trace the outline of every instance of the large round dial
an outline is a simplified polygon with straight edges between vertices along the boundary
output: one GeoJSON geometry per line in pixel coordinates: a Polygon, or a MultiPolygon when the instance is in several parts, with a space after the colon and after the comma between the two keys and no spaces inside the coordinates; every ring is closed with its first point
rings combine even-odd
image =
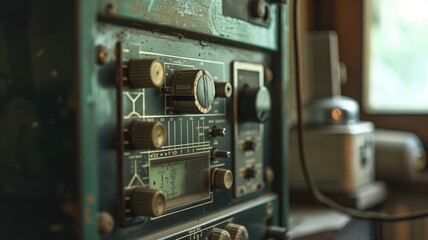
{"type": "Polygon", "coordinates": [[[270,115],[271,107],[271,97],[268,89],[264,86],[258,87],[252,87],[244,86],[239,95],[239,107],[238,105],[239,113],[239,120],[246,122],[265,122],[269,119],[270,115]]]}
{"type": "Polygon", "coordinates": [[[179,112],[184,113],[208,113],[211,109],[213,103],[215,99],[215,84],[212,77],[207,70],[182,70],[176,72],[173,77],[172,82],[172,87],[171,91],[173,104],[179,112]]]}

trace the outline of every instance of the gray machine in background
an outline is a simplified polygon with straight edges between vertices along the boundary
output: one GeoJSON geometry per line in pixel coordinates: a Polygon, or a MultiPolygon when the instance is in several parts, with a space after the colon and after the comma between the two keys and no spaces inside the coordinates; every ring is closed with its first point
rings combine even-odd
{"type": "Polygon", "coordinates": [[[421,141],[415,133],[408,132],[387,130],[381,129],[383,130],[376,130],[374,138],[376,143],[375,156],[376,178],[390,182],[400,183],[407,182],[428,182],[428,176],[425,151],[421,141]]]}
{"type": "MultiPolygon", "coordinates": [[[[359,120],[359,106],[355,100],[340,95],[341,79],[337,35],[333,32],[317,32],[308,34],[308,51],[310,82],[312,88],[311,99],[305,107],[305,151],[311,172],[318,187],[325,192],[344,194],[355,197],[362,191],[375,193],[368,202],[354,204],[360,208],[364,208],[379,201],[385,193],[383,185],[378,183],[374,183],[375,172],[374,167],[374,125],[370,122],[359,120]]],[[[302,173],[297,150],[297,133],[295,128],[290,135],[290,185],[293,190],[301,191],[306,189],[306,184],[302,173]]]]}

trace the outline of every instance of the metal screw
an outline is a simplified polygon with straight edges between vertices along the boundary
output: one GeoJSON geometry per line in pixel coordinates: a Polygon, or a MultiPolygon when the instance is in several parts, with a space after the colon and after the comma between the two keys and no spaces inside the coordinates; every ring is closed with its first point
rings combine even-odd
{"type": "Polygon", "coordinates": [[[253,0],[252,3],[252,10],[254,17],[263,18],[265,18],[267,13],[267,6],[265,2],[265,0],[253,0]]]}
{"type": "Polygon", "coordinates": [[[107,14],[112,14],[116,13],[117,8],[116,7],[113,3],[109,3],[108,5],[107,3],[105,10],[107,14]]]}
{"type": "Polygon", "coordinates": [[[269,68],[265,68],[265,73],[264,71],[265,79],[265,84],[269,84],[273,79],[273,71],[269,68]]]}
{"type": "Polygon", "coordinates": [[[264,173],[264,180],[266,181],[267,185],[271,185],[274,179],[274,172],[272,168],[270,167],[266,167],[264,173]]]}
{"type": "Polygon", "coordinates": [[[274,208],[273,204],[272,202],[268,202],[266,205],[266,212],[268,215],[272,215],[274,208]]]}
{"type": "Polygon", "coordinates": [[[109,62],[110,58],[108,50],[105,46],[101,45],[98,45],[97,48],[97,60],[98,64],[103,65],[109,62]]]}
{"type": "Polygon", "coordinates": [[[101,212],[98,217],[99,223],[99,233],[104,236],[110,234],[111,232],[114,228],[114,220],[112,216],[109,213],[105,212],[101,212]]]}

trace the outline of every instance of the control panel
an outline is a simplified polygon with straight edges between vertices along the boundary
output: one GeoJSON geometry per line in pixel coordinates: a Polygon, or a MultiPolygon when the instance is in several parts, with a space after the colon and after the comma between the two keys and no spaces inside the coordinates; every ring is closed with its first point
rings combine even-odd
{"type": "MultiPolygon", "coordinates": [[[[112,137],[118,139],[117,144],[117,175],[120,181],[118,194],[122,196],[119,200],[120,222],[123,227],[146,226],[147,232],[153,231],[151,225],[168,225],[172,219],[182,218],[188,221],[194,218],[194,214],[203,216],[234,205],[268,194],[271,183],[263,176],[270,163],[265,159],[264,126],[269,120],[271,105],[271,97],[265,81],[265,73],[270,67],[270,59],[265,53],[218,45],[214,43],[209,44],[190,39],[177,39],[161,33],[153,33],[141,30],[127,30],[108,24],[100,24],[98,29],[106,34],[99,36],[99,44],[115,53],[115,62],[101,67],[99,72],[115,72],[114,88],[106,90],[106,94],[116,90],[117,101],[110,101],[117,106],[117,135],[112,137]],[[243,61],[250,58],[253,62],[243,61]],[[168,49],[164,46],[175,46],[168,49]]],[[[104,199],[113,199],[106,195],[104,199]]]]}

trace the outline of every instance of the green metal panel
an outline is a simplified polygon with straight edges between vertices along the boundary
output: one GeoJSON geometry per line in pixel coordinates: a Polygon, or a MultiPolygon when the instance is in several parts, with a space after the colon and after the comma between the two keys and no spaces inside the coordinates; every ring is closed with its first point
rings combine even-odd
{"type": "MultiPolygon", "coordinates": [[[[288,15],[286,6],[270,4],[270,22],[267,27],[222,15],[222,0],[204,1],[187,1],[173,0],[157,1],[115,0],[85,1],[23,0],[19,1],[2,1],[0,7],[0,49],[7,49],[0,53],[0,178],[0,195],[0,238],[83,239],[98,239],[98,213],[107,210],[115,220],[115,230],[104,239],[118,239],[142,237],[178,223],[182,224],[195,218],[200,219],[215,215],[217,208],[227,212],[228,207],[234,207],[234,221],[253,227],[250,231],[259,239],[263,239],[264,229],[251,226],[262,223],[272,217],[275,224],[280,220],[286,225],[288,203],[287,142],[287,128],[285,112],[286,92],[288,77],[288,15]],[[147,40],[158,51],[195,59],[223,61],[226,67],[224,72],[230,77],[232,62],[236,60],[260,63],[274,70],[274,78],[271,83],[273,99],[272,137],[270,144],[272,151],[266,155],[277,159],[265,158],[275,170],[274,194],[267,193],[272,189],[268,188],[236,200],[227,192],[216,192],[217,200],[209,206],[192,209],[186,214],[179,213],[150,224],[125,227],[120,224],[118,201],[123,196],[118,191],[119,173],[115,141],[119,129],[116,123],[118,113],[115,84],[115,45],[117,41],[125,41],[128,37],[133,41],[147,40]],[[97,65],[97,44],[106,44],[112,61],[105,65],[97,65]],[[267,214],[265,205],[271,203],[282,211],[267,214]],[[256,202],[253,209],[241,208],[247,202],[256,202]],[[114,35],[109,35],[110,28],[115,30],[114,35]]],[[[231,145],[225,140],[223,145],[231,145]]]]}
{"type": "MultiPolygon", "coordinates": [[[[156,0],[100,0],[98,6],[98,13],[105,21],[126,22],[135,27],[140,27],[149,24],[154,25],[154,30],[161,30],[167,28],[172,29],[172,33],[180,35],[190,33],[196,33],[205,36],[209,38],[214,37],[223,40],[232,41],[241,44],[246,44],[271,50],[278,50],[277,33],[277,22],[273,20],[277,18],[277,8],[273,3],[270,8],[270,18],[273,19],[270,23],[268,27],[255,25],[238,19],[223,15],[223,7],[222,0],[204,1],[170,0],[154,1],[156,0]]],[[[247,6],[236,6],[236,11],[242,10],[247,11],[247,6]]]]}
{"type": "Polygon", "coordinates": [[[97,121],[97,113],[96,109],[103,107],[101,102],[96,102],[98,85],[97,80],[96,51],[95,43],[96,31],[96,1],[76,1],[76,14],[77,22],[75,47],[77,55],[76,60],[76,83],[79,89],[78,94],[79,112],[77,120],[79,128],[78,137],[78,152],[80,187],[80,197],[81,205],[79,222],[82,230],[81,235],[82,239],[98,239],[98,204],[100,200],[98,196],[98,165],[97,144],[98,140],[97,121]]]}

